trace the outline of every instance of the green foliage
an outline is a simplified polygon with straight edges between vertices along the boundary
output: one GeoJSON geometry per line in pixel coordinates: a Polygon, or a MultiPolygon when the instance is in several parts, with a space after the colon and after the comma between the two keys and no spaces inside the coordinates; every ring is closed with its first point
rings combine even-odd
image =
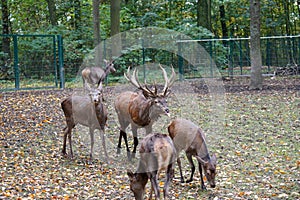
{"type": "MultiPolygon", "coordinates": [[[[224,5],[225,9],[225,21],[228,29],[229,37],[249,37],[249,2],[246,0],[215,0],[211,1],[212,24],[213,30],[212,32],[202,27],[197,26],[197,0],[180,0],[176,1],[164,0],[130,0],[121,2],[120,21],[120,28],[121,32],[141,27],[150,26],[172,29],[187,35],[194,39],[199,39],[217,37],[222,36],[219,9],[220,5],[224,5]]],[[[50,25],[48,8],[46,0],[37,1],[31,0],[7,0],[9,7],[11,33],[16,34],[62,34],[64,41],[64,55],[66,75],[76,74],[85,56],[94,49],[93,40],[92,0],[74,1],[55,0],[57,26],[54,27],[50,25]],[[77,3],[80,2],[80,7],[79,9],[77,3]]],[[[298,4],[290,0],[284,4],[278,0],[263,0],[261,3],[261,36],[273,35],[298,34],[300,29],[298,4]],[[287,33],[287,27],[291,28],[287,33]]],[[[21,57],[25,57],[31,60],[45,60],[49,57],[51,53],[47,53],[46,49],[51,49],[51,42],[41,38],[37,38],[31,41],[22,40],[20,48],[36,50],[41,49],[45,49],[44,55],[39,57],[29,52],[21,52],[21,57]]],[[[109,1],[101,1],[100,8],[100,31],[102,40],[110,37],[110,8],[109,1]]],[[[138,62],[135,64],[141,64],[141,51],[135,51],[125,55],[118,59],[120,67],[120,73],[129,63],[138,62]]],[[[171,56],[160,51],[148,50],[146,57],[147,61],[163,60],[168,63],[171,56]]],[[[226,51],[226,47],[220,43],[213,47],[218,48],[215,60],[220,64],[224,63],[226,51]]],[[[29,61],[22,60],[22,65],[28,65],[29,61]]],[[[205,49],[211,47],[204,45],[205,49]]]]}

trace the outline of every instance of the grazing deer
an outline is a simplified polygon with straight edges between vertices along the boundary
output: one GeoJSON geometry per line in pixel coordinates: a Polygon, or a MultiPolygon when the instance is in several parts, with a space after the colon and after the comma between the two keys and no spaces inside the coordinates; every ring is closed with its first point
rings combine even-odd
{"type": "MultiPolygon", "coordinates": [[[[172,121],[168,128],[169,135],[173,139],[175,147],[177,151],[178,155],[183,150],[185,150],[188,160],[191,166],[192,173],[190,179],[186,181],[188,183],[193,181],[193,177],[195,169],[194,162],[193,164],[192,156],[195,156],[198,162],[200,175],[201,179],[201,186],[202,190],[206,189],[203,179],[202,174],[202,168],[203,166],[204,173],[211,187],[214,188],[215,186],[216,164],[216,157],[214,154],[210,157],[206,143],[205,136],[203,132],[199,127],[189,120],[179,118],[172,121]]],[[[177,162],[180,170],[181,182],[185,182],[182,174],[181,163],[179,156],[178,157],[177,162]]]]}
{"type": "Polygon", "coordinates": [[[131,124],[134,140],[134,148],[132,152],[134,157],[136,152],[136,148],[138,144],[137,131],[138,128],[146,128],[146,134],[152,133],[152,125],[160,116],[164,114],[170,116],[169,110],[166,99],[170,93],[170,88],[173,84],[175,80],[176,75],[172,67],[172,74],[169,80],[167,73],[164,68],[160,67],[164,75],[165,84],[162,93],[158,93],[156,85],[153,92],[146,84],[142,86],[139,82],[136,67],[133,72],[133,76],[130,75],[130,69],[129,67],[126,74],[124,73],[125,78],[140,91],[136,92],[126,91],[122,93],[116,98],[114,106],[117,114],[120,125],[120,133],[117,153],[120,153],[121,149],[121,145],[122,137],[124,138],[126,146],[128,159],[131,159],[130,151],[128,146],[126,130],[129,124],[131,124]]]}
{"type": "Polygon", "coordinates": [[[99,86],[100,82],[104,80],[109,73],[112,73],[116,71],[116,70],[112,61],[108,61],[104,59],[105,65],[106,66],[104,70],[100,67],[87,67],[82,70],[82,73],[83,85],[85,89],[89,89],[91,87],[88,85],[95,86],[97,83],[97,87],[99,86]]]}
{"type": "Polygon", "coordinates": [[[102,90],[102,81],[97,88],[88,88],[90,93],[83,96],[72,95],[65,99],[61,104],[61,106],[65,116],[67,125],[64,129],[64,137],[62,153],[66,156],[66,141],[68,136],[70,148],[71,157],[73,157],[72,145],[71,138],[71,133],[76,124],[80,124],[84,126],[89,127],[89,132],[91,139],[91,144],[90,159],[92,159],[94,142],[94,130],[99,129],[102,141],[102,146],[103,146],[106,159],[108,159],[108,157],[106,149],[105,140],[104,136],[105,130],[104,130],[107,119],[107,111],[102,102],[103,95],[102,90]]]}
{"type": "Polygon", "coordinates": [[[145,187],[149,178],[151,183],[151,190],[149,199],[152,199],[152,195],[153,189],[155,194],[155,199],[160,199],[160,192],[158,182],[158,178],[160,171],[165,170],[166,172],[166,178],[164,186],[164,198],[168,197],[168,191],[170,183],[174,175],[173,163],[175,161],[177,154],[172,139],[168,135],[157,133],[153,133],[148,135],[142,140],[141,145],[139,150],[140,154],[140,158],[138,166],[137,172],[134,173],[129,170],[127,172],[130,182],[130,188],[134,195],[136,200],[142,200],[145,192],[145,187]]]}

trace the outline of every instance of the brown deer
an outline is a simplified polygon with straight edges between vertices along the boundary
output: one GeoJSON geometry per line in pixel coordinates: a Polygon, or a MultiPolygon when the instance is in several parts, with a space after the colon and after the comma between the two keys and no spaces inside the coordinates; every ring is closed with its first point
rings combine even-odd
{"type": "Polygon", "coordinates": [[[107,111],[102,102],[103,95],[102,86],[102,81],[97,88],[89,88],[89,93],[82,96],[77,95],[73,95],[66,98],[61,104],[61,106],[65,116],[67,125],[64,129],[64,136],[63,147],[62,151],[63,155],[66,155],[66,144],[67,136],[69,142],[70,148],[70,152],[72,159],[73,157],[72,144],[71,139],[71,135],[72,129],[77,125],[75,124],[80,124],[84,126],[89,127],[89,132],[91,140],[91,144],[90,159],[92,159],[94,142],[94,130],[99,129],[102,142],[102,146],[103,146],[106,159],[108,159],[105,142],[104,133],[105,135],[105,130],[104,130],[107,119],[107,111]]]}
{"type": "Polygon", "coordinates": [[[170,78],[168,78],[167,73],[161,65],[160,67],[162,71],[165,82],[164,87],[162,93],[159,94],[155,84],[154,91],[149,88],[146,84],[142,86],[139,82],[136,67],[133,72],[133,76],[130,75],[130,69],[129,67],[126,74],[124,73],[125,78],[133,85],[140,90],[136,92],[126,91],[122,93],[116,98],[114,106],[117,114],[120,125],[120,133],[117,153],[120,153],[121,149],[121,145],[122,137],[124,138],[127,152],[128,159],[131,159],[130,151],[128,146],[126,129],[130,123],[134,139],[134,148],[132,152],[134,158],[136,152],[136,148],[138,144],[137,131],[138,128],[146,128],[146,134],[152,133],[152,125],[160,116],[164,114],[170,117],[170,114],[166,99],[170,93],[170,88],[173,84],[175,80],[176,75],[172,67],[172,74],[170,78]]]}
{"type": "MultiPolygon", "coordinates": [[[[168,127],[168,131],[170,136],[173,140],[176,149],[178,154],[184,149],[189,162],[190,163],[192,172],[189,180],[185,181],[188,183],[193,181],[193,177],[195,169],[195,166],[192,159],[192,156],[195,156],[198,162],[200,175],[201,179],[201,186],[202,190],[206,189],[203,179],[202,172],[202,166],[205,175],[211,187],[214,188],[215,186],[216,164],[216,156],[213,154],[212,158],[209,154],[205,139],[205,136],[203,132],[199,127],[189,120],[177,118],[171,122],[171,123],[168,127]]],[[[181,163],[179,156],[178,155],[177,162],[180,170],[181,182],[185,182],[182,174],[181,163]]]]}
{"type": "Polygon", "coordinates": [[[174,175],[173,162],[175,162],[177,154],[172,139],[168,135],[157,133],[153,133],[148,135],[142,140],[141,145],[139,150],[140,156],[138,167],[136,172],[134,173],[129,170],[127,172],[130,182],[130,188],[134,195],[136,200],[142,200],[145,192],[145,187],[149,178],[151,183],[151,190],[149,199],[152,199],[152,194],[154,189],[155,199],[160,199],[160,192],[158,182],[158,178],[160,171],[165,170],[166,172],[166,178],[163,193],[165,199],[168,195],[168,191],[170,183],[174,175]]]}
{"type": "Polygon", "coordinates": [[[100,82],[104,80],[109,73],[112,73],[116,71],[116,70],[114,67],[113,61],[108,61],[104,59],[105,65],[106,66],[104,70],[100,67],[87,67],[83,69],[81,73],[82,73],[83,85],[85,89],[89,89],[92,85],[93,88],[97,83],[97,87],[99,86],[100,82]]]}

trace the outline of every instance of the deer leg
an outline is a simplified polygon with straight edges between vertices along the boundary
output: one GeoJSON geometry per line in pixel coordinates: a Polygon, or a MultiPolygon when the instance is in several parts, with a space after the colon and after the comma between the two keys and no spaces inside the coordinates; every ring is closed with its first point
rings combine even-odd
{"type": "Polygon", "coordinates": [[[72,145],[71,136],[71,129],[68,128],[68,135],[67,133],[68,137],[70,149],[70,153],[72,159],[73,157],[72,145]]]}
{"type": "Polygon", "coordinates": [[[179,156],[177,159],[177,163],[179,168],[181,180],[181,183],[184,183],[184,178],[182,172],[181,161],[179,156]]]}
{"type": "Polygon", "coordinates": [[[119,135],[119,140],[117,148],[117,154],[120,154],[121,152],[121,143],[123,135],[123,131],[121,129],[119,135]]]}
{"type": "Polygon", "coordinates": [[[130,150],[128,146],[128,143],[127,136],[126,132],[125,132],[121,130],[120,131],[119,141],[117,149],[117,154],[120,154],[121,150],[121,145],[122,137],[123,137],[125,142],[127,153],[128,160],[131,160],[130,150]]]}
{"type": "Polygon", "coordinates": [[[171,164],[170,164],[167,169],[166,176],[167,177],[165,182],[164,189],[164,198],[165,200],[168,196],[168,191],[171,180],[173,179],[174,173],[173,165],[171,164]]]}
{"type": "Polygon", "coordinates": [[[64,130],[63,145],[62,154],[65,155],[66,155],[66,142],[68,131],[68,127],[65,127],[64,130]]]}
{"type": "Polygon", "coordinates": [[[127,155],[128,160],[131,160],[131,156],[129,147],[128,146],[127,133],[125,132],[123,132],[123,136],[125,143],[126,147],[127,155]]]}
{"type": "Polygon", "coordinates": [[[103,135],[105,135],[104,126],[100,131],[101,141],[102,139],[102,144],[104,151],[107,162],[109,158],[108,157],[107,151],[106,148],[105,136],[103,135]]]}
{"type": "Polygon", "coordinates": [[[127,152],[129,151],[127,140],[127,136],[126,131],[125,133],[127,126],[128,128],[129,123],[125,121],[124,122],[120,116],[118,116],[118,119],[120,123],[120,127],[119,140],[117,148],[117,154],[120,154],[121,153],[121,149],[122,137],[124,138],[127,150],[127,152]]]}
{"type": "Polygon", "coordinates": [[[202,169],[202,164],[198,161],[199,170],[201,181],[201,188],[202,190],[206,190],[206,187],[203,180],[202,169]]]}
{"type": "Polygon", "coordinates": [[[132,158],[135,158],[136,151],[139,141],[138,143],[137,132],[137,127],[132,127],[132,131],[134,139],[134,148],[132,152],[132,158]]]}
{"type": "Polygon", "coordinates": [[[157,170],[153,172],[150,172],[150,178],[151,184],[155,194],[155,198],[158,199],[160,199],[160,194],[157,178],[157,170]]]}
{"type": "Polygon", "coordinates": [[[89,130],[91,141],[91,145],[90,156],[91,161],[92,159],[93,152],[94,142],[94,129],[90,128],[89,130]]]}
{"type": "Polygon", "coordinates": [[[193,177],[195,170],[195,166],[192,159],[192,155],[190,153],[186,153],[186,155],[191,166],[191,174],[190,179],[185,182],[188,183],[189,183],[193,181],[193,177]]]}

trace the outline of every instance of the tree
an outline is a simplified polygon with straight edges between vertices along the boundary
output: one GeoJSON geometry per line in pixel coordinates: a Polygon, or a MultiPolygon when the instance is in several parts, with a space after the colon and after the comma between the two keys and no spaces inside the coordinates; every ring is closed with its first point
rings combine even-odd
{"type": "Polygon", "coordinates": [[[260,43],[260,0],[250,0],[250,51],[251,71],[251,76],[250,89],[262,89],[263,78],[262,75],[261,71],[262,61],[260,43]]]}
{"type": "Polygon", "coordinates": [[[46,0],[47,2],[49,13],[49,20],[52,26],[56,26],[57,25],[56,12],[55,0],[46,0]]]}
{"type": "Polygon", "coordinates": [[[211,18],[211,0],[198,0],[197,7],[197,25],[206,28],[211,31],[212,31],[211,18]]]}
{"type": "MultiPolygon", "coordinates": [[[[8,1],[6,0],[1,0],[2,21],[2,34],[10,34],[10,29],[9,16],[8,1]]],[[[10,48],[10,37],[2,37],[2,50],[5,55],[3,56],[2,57],[2,65],[8,61],[11,57],[10,48]]],[[[2,70],[7,71],[8,69],[7,67],[6,69],[2,69],[2,70]]]]}
{"type": "Polygon", "coordinates": [[[100,4],[100,0],[93,0],[93,22],[94,38],[94,42],[93,42],[95,49],[95,66],[99,66],[101,65],[100,54],[100,49],[99,45],[101,40],[100,35],[100,20],[99,16],[100,16],[99,8],[100,4]]]}
{"type": "Polygon", "coordinates": [[[223,3],[223,0],[222,0],[222,4],[219,6],[220,18],[222,32],[222,36],[224,37],[228,37],[228,32],[226,22],[225,7],[223,3]]]}
{"type": "Polygon", "coordinates": [[[110,3],[110,10],[111,28],[111,36],[115,36],[113,38],[112,52],[112,56],[117,56],[120,54],[121,50],[121,38],[119,37],[120,29],[120,6],[121,0],[111,0],[110,3]]]}

